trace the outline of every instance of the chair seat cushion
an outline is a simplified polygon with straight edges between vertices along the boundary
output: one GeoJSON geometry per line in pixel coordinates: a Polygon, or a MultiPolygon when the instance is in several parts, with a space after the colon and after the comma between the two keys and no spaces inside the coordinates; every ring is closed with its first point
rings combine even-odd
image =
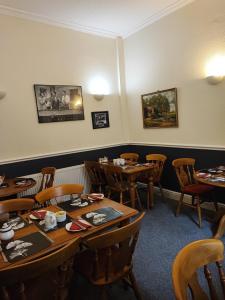
{"type": "Polygon", "coordinates": [[[193,185],[188,185],[184,187],[183,186],[182,192],[184,193],[198,195],[212,191],[214,188],[212,186],[201,184],[191,184],[193,185]]]}

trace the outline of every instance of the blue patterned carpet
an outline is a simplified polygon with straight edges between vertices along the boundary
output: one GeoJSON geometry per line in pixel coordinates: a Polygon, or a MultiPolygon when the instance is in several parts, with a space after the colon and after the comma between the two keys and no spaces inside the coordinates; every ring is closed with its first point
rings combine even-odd
{"type": "MultiPolygon", "coordinates": [[[[134,256],[134,271],[139,288],[144,300],[170,300],[174,299],[171,277],[171,269],[172,263],[178,251],[187,244],[195,240],[208,238],[212,237],[212,225],[204,218],[201,230],[196,224],[196,212],[188,208],[183,209],[179,217],[174,216],[175,207],[173,201],[168,201],[164,202],[156,198],[154,209],[146,213],[142,226],[134,256]]],[[[98,290],[90,285],[87,281],[76,275],[71,291],[74,299],[85,300],[99,299],[98,290]]],[[[108,288],[109,299],[126,300],[132,300],[136,299],[131,289],[125,290],[121,282],[108,288]]]]}

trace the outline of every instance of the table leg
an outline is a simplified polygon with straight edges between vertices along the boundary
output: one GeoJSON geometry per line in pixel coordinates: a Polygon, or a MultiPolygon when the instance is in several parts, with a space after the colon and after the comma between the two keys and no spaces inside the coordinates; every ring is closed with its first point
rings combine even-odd
{"type": "Polygon", "coordinates": [[[132,175],[130,175],[129,178],[129,183],[130,185],[129,190],[131,203],[131,207],[134,208],[135,208],[136,196],[136,184],[135,179],[136,181],[136,176],[132,175]]]}
{"type": "Polygon", "coordinates": [[[151,171],[149,172],[151,172],[148,177],[149,180],[148,185],[148,189],[147,204],[147,209],[150,209],[148,208],[152,209],[154,205],[153,192],[153,175],[151,171]]]}

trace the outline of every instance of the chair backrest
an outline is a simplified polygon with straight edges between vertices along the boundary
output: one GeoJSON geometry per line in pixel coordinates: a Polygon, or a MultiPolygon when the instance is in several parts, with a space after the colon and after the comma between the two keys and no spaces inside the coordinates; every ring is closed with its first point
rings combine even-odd
{"type": "Polygon", "coordinates": [[[122,168],[118,166],[110,165],[104,165],[103,167],[105,174],[106,180],[109,187],[119,187],[123,181],[122,174],[122,168]]]}
{"type": "MultiPolygon", "coordinates": [[[[9,300],[10,297],[7,291],[13,290],[15,285],[19,285],[22,287],[18,289],[21,293],[21,299],[26,299],[26,281],[30,286],[30,279],[35,279],[52,270],[57,270],[57,268],[63,265],[69,261],[74,255],[78,247],[80,242],[80,238],[79,237],[62,247],[60,247],[48,255],[38,258],[29,262],[17,265],[13,265],[6,268],[0,270],[0,288],[4,290],[3,295],[5,295],[5,299],[9,300]]],[[[19,295],[17,295],[18,299],[20,299],[19,295]]],[[[64,284],[61,281],[60,284],[64,284]]]]}
{"type": "Polygon", "coordinates": [[[59,197],[69,195],[77,194],[81,194],[83,191],[84,186],[80,184],[64,184],[60,185],[48,188],[44,190],[43,190],[35,195],[35,198],[38,203],[42,205],[47,203],[50,200],[59,197]]]}
{"type": "Polygon", "coordinates": [[[112,282],[116,280],[131,269],[132,265],[132,257],[138,237],[139,232],[141,223],[145,213],[143,212],[139,217],[129,224],[120,228],[109,231],[101,234],[95,237],[90,238],[84,243],[94,252],[94,264],[89,268],[92,268],[92,274],[94,281],[101,277],[106,282],[112,282]]]}
{"type": "Polygon", "coordinates": [[[128,161],[135,162],[137,162],[139,158],[139,154],[135,153],[122,153],[121,155],[120,153],[120,158],[122,158],[128,161]]]}
{"type": "Polygon", "coordinates": [[[176,173],[181,189],[185,186],[196,183],[193,177],[195,171],[194,168],[195,163],[195,159],[189,158],[181,158],[173,160],[172,164],[175,169],[176,173]]]}
{"type": "Polygon", "coordinates": [[[149,154],[147,155],[146,156],[146,160],[151,163],[154,163],[155,166],[154,171],[154,182],[160,182],[161,177],[163,170],[164,164],[167,158],[165,155],[159,154],[149,154]]]}
{"type": "MultiPolygon", "coordinates": [[[[217,300],[225,298],[225,275],[222,266],[221,262],[224,258],[224,247],[223,243],[219,240],[215,239],[207,239],[193,242],[184,247],[178,254],[175,259],[173,265],[172,272],[172,276],[173,284],[175,295],[177,300],[188,300],[188,287],[191,291],[192,299],[204,300],[209,299],[217,300]],[[219,297],[213,284],[212,274],[207,265],[211,263],[216,263],[218,270],[223,294],[223,298],[219,297]],[[197,271],[200,267],[204,267],[204,272],[209,289],[210,299],[206,293],[203,289],[198,281],[197,271]]],[[[216,281],[218,284],[220,283],[216,281]]]]}
{"type": "Polygon", "coordinates": [[[26,211],[30,211],[34,206],[35,202],[33,199],[25,198],[18,198],[16,199],[12,199],[8,200],[0,201],[0,215],[12,212],[15,212],[19,214],[22,212],[26,211]]]}
{"type": "Polygon", "coordinates": [[[41,169],[42,177],[41,184],[39,190],[39,192],[42,191],[42,190],[53,186],[54,178],[56,170],[56,168],[52,167],[46,167],[41,169]]]}
{"type": "Polygon", "coordinates": [[[103,171],[99,163],[100,162],[92,161],[86,161],[84,162],[85,168],[90,178],[91,184],[96,185],[100,185],[105,183],[103,173],[103,171]]]}

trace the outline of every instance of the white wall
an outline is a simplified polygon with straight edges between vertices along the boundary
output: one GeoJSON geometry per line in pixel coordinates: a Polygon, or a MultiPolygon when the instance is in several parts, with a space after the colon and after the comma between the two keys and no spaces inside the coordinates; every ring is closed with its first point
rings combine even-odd
{"type": "Polygon", "coordinates": [[[225,53],[225,0],[198,0],[188,5],[131,36],[126,39],[124,43],[125,50],[126,78],[129,117],[130,137],[131,142],[141,143],[189,145],[225,147],[225,82],[217,86],[209,86],[204,79],[204,71],[205,65],[212,56],[218,53],[225,53]],[[141,94],[177,87],[178,91],[179,123],[179,128],[159,129],[143,129],[141,94]]]}
{"type": "Polygon", "coordinates": [[[118,94],[116,40],[91,35],[9,16],[0,16],[0,90],[4,89],[7,93],[7,97],[0,101],[0,134],[1,138],[0,155],[0,161],[9,160],[25,157],[73,150],[91,147],[115,144],[126,141],[121,123],[121,99],[118,94]],[[33,84],[50,84],[81,85],[83,90],[85,121],[75,121],[39,124],[38,122],[33,88],[33,84]],[[102,75],[108,82],[110,86],[110,94],[102,101],[97,101],[89,94],[88,85],[91,79],[97,75],[102,75]],[[92,130],[91,111],[109,110],[110,128],[92,130]]]}

